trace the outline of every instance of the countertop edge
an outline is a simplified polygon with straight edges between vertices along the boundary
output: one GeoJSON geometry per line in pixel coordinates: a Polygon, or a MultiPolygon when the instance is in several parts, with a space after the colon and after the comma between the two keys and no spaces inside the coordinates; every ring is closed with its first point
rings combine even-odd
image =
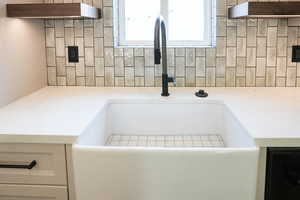
{"type": "Polygon", "coordinates": [[[11,143],[22,144],[26,143],[29,144],[35,143],[38,144],[72,144],[76,143],[78,136],[72,135],[26,135],[24,134],[20,135],[14,134],[16,135],[8,134],[0,134],[0,143],[6,143],[13,144],[11,143]]]}
{"type": "Polygon", "coordinates": [[[261,147],[300,147],[300,138],[253,138],[255,142],[256,146],[261,147]]]}

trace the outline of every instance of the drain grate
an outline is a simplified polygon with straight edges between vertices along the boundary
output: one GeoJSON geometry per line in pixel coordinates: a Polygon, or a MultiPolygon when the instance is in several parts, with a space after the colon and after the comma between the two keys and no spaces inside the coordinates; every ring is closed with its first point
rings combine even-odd
{"type": "Polygon", "coordinates": [[[194,147],[225,147],[224,142],[221,136],[219,135],[213,135],[181,136],[175,135],[177,136],[132,136],[116,135],[111,135],[108,139],[106,143],[106,146],[117,146],[140,147],[194,147]]]}

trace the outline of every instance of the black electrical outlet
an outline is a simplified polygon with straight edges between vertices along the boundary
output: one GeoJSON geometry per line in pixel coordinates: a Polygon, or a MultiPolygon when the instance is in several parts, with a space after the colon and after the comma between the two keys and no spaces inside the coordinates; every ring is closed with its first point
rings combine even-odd
{"type": "Polygon", "coordinates": [[[68,46],[68,59],[69,63],[78,63],[79,61],[79,59],[78,46],[68,46]]]}
{"type": "Polygon", "coordinates": [[[292,49],[292,62],[300,62],[300,46],[293,46],[292,49]]]}

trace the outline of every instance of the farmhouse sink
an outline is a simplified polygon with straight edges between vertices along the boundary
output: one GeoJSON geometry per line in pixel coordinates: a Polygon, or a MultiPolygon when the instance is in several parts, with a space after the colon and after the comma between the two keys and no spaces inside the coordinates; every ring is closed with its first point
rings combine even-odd
{"type": "Polygon", "coordinates": [[[114,200],[180,200],[184,199],[191,200],[201,199],[218,200],[222,199],[239,200],[255,200],[258,151],[252,139],[224,103],[220,101],[210,100],[158,100],[146,99],[144,100],[110,100],[102,111],[74,146],[73,150],[76,191],[79,200],[89,199],[95,200],[100,198],[114,200]]]}

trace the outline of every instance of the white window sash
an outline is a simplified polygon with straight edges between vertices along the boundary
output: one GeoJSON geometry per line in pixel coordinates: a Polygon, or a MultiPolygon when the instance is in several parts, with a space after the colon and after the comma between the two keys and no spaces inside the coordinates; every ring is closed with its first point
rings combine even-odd
{"type": "MultiPolygon", "coordinates": [[[[167,43],[168,47],[213,47],[215,44],[215,31],[216,27],[215,22],[216,21],[215,16],[215,0],[205,0],[204,16],[206,16],[204,20],[204,40],[168,40],[167,43]]],[[[129,41],[125,39],[125,26],[126,22],[125,15],[125,0],[115,0],[114,3],[115,10],[114,15],[114,26],[115,32],[114,30],[115,46],[118,47],[153,47],[153,41],[148,41],[136,40],[138,41],[131,40],[129,41]]],[[[168,27],[168,1],[161,0],[161,14],[164,18],[168,27]]],[[[167,34],[169,29],[167,27],[167,34]]],[[[168,34],[166,38],[169,38],[168,34]]],[[[153,36],[154,38],[154,31],[153,36]]],[[[154,28],[154,23],[153,26],[154,28]]]]}

